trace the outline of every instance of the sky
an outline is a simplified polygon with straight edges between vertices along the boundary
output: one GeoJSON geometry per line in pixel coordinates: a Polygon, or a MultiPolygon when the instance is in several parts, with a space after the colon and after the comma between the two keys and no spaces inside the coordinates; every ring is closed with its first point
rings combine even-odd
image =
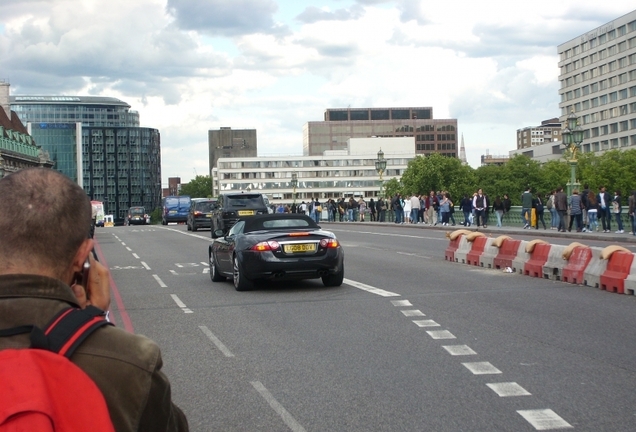
{"type": "Polygon", "coordinates": [[[402,107],[432,107],[434,119],[457,118],[459,136],[463,135],[469,165],[479,167],[481,154],[504,155],[516,148],[516,130],[560,115],[557,46],[634,10],[634,0],[614,0],[607,3],[594,0],[475,1],[375,0],[83,0],[0,0],[0,78],[10,82],[12,95],[68,95],[117,97],[139,112],[142,126],[160,129],[162,150],[162,181],[166,187],[168,177],[180,177],[184,184],[197,175],[209,175],[207,130],[223,127],[257,129],[258,156],[302,155],[302,127],[307,121],[322,121],[327,108],[402,107]]]}

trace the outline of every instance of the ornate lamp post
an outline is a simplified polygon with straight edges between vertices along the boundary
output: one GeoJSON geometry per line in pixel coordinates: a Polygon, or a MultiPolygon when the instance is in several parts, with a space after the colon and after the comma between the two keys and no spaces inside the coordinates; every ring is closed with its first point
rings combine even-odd
{"type": "Polygon", "coordinates": [[[298,183],[297,172],[293,171],[292,174],[291,184],[293,188],[293,203],[295,206],[296,200],[296,190],[298,183]]]}
{"type": "Polygon", "coordinates": [[[579,123],[579,119],[573,111],[567,116],[567,126],[562,132],[562,142],[569,154],[568,153],[571,175],[570,180],[567,184],[567,193],[569,197],[574,189],[579,189],[580,186],[576,178],[577,154],[580,149],[583,140],[584,132],[579,123]]]}
{"type": "Polygon", "coordinates": [[[379,190],[379,197],[383,197],[383,179],[382,177],[384,172],[386,168],[386,161],[384,158],[384,152],[380,149],[378,153],[377,154],[377,158],[375,162],[375,166],[376,170],[379,174],[380,187],[379,190]]]}

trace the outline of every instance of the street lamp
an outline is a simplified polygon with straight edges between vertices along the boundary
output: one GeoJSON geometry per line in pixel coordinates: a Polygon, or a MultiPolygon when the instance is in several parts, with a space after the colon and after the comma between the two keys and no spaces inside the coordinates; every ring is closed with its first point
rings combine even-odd
{"type": "Polygon", "coordinates": [[[0,154],[0,178],[3,178],[5,174],[5,161],[0,154]]]}
{"type": "Polygon", "coordinates": [[[296,190],[298,183],[297,172],[293,171],[292,174],[291,184],[293,188],[293,205],[295,205],[296,201],[296,190]]]}
{"type": "Polygon", "coordinates": [[[576,179],[577,154],[580,150],[581,144],[583,140],[584,132],[579,123],[579,119],[572,110],[567,119],[567,126],[562,132],[562,143],[569,153],[569,161],[571,174],[570,181],[567,185],[567,193],[569,197],[574,189],[579,189],[579,184],[576,179]]]}
{"type": "Polygon", "coordinates": [[[384,158],[384,152],[380,149],[378,153],[377,154],[377,158],[375,162],[375,166],[376,170],[379,174],[380,187],[379,190],[379,197],[383,197],[383,192],[382,190],[383,186],[383,182],[382,175],[386,168],[386,161],[384,158]]]}

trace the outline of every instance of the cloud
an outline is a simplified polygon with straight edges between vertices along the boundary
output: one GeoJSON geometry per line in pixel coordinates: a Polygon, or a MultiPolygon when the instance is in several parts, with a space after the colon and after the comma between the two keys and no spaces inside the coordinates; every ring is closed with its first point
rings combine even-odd
{"type": "Polygon", "coordinates": [[[284,26],[280,26],[275,23],[273,17],[278,8],[276,3],[272,0],[168,0],[167,11],[176,18],[176,25],[181,29],[198,31],[208,35],[237,36],[257,33],[272,34],[282,34],[286,33],[284,26]]]}
{"type": "Polygon", "coordinates": [[[344,8],[333,11],[322,9],[312,6],[307,7],[303,12],[296,17],[297,20],[309,24],[321,21],[345,21],[358,19],[364,15],[364,9],[358,5],[354,5],[349,9],[344,8]]]}

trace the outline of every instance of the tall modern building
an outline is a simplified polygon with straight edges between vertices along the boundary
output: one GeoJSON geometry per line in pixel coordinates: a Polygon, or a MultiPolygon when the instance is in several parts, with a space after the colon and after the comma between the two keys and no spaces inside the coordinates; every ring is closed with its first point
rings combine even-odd
{"type": "Polygon", "coordinates": [[[144,206],[150,211],[161,206],[161,178],[160,135],[158,129],[139,127],[139,113],[130,109],[130,105],[118,99],[106,97],[62,96],[12,96],[10,100],[12,108],[26,125],[29,132],[56,163],[56,169],[64,173],[82,186],[92,200],[104,201],[105,212],[113,215],[116,220],[123,220],[130,206],[144,206]]]}
{"type": "Polygon", "coordinates": [[[584,152],[600,152],[612,149],[636,148],[636,10],[625,15],[558,46],[560,74],[560,96],[561,122],[564,123],[568,115],[573,112],[580,117],[580,123],[585,132],[584,140],[580,150],[584,152]]]}
{"type": "Polygon", "coordinates": [[[254,129],[233,129],[230,127],[222,127],[218,130],[208,130],[209,159],[210,173],[216,165],[219,158],[240,157],[257,157],[257,131],[254,129]]]}
{"type": "Polygon", "coordinates": [[[433,109],[429,107],[414,107],[412,108],[355,108],[327,109],[324,114],[324,121],[312,121],[305,124],[303,128],[303,155],[308,156],[320,155],[329,150],[343,150],[347,148],[347,139],[352,138],[383,137],[414,137],[415,142],[414,149],[415,154],[428,155],[436,153],[451,157],[458,157],[459,148],[458,143],[457,119],[433,119],[433,109]]]}
{"type": "Polygon", "coordinates": [[[37,167],[42,167],[51,168],[55,164],[50,159],[47,153],[39,146],[29,134],[26,128],[20,120],[16,113],[10,109],[9,98],[9,83],[0,79],[0,178],[24,168],[37,167]]]}

